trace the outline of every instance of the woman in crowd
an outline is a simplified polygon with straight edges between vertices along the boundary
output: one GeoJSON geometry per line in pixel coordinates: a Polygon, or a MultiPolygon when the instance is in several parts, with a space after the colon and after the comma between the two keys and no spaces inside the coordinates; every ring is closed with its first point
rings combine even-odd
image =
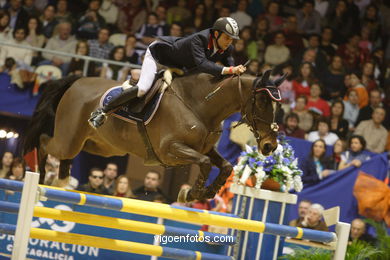
{"type": "MultiPolygon", "coordinates": [[[[71,75],[79,75],[79,76],[83,75],[83,72],[85,61],[84,59],[74,58],[72,58],[70,64],[69,63],[68,74],[71,75]]],[[[88,56],[89,52],[89,47],[87,42],[85,41],[78,41],[75,52],[77,55],[88,56]]],[[[96,75],[95,70],[95,63],[93,62],[89,62],[88,67],[87,76],[94,76],[96,75]]]]}
{"type": "Polygon", "coordinates": [[[312,129],[314,120],[312,115],[306,108],[307,103],[308,101],[306,96],[305,95],[301,95],[296,98],[295,105],[293,112],[297,114],[299,117],[299,128],[303,129],[306,133],[312,129]]]}
{"type": "Polygon", "coordinates": [[[293,86],[295,93],[296,96],[304,95],[309,97],[310,93],[310,85],[316,81],[314,75],[313,68],[311,64],[307,62],[303,62],[300,67],[298,73],[298,77],[292,81],[293,86]]]}
{"type": "Polygon", "coordinates": [[[274,32],[282,29],[283,23],[283,19],[280,15],[279,17],[280,5],[278,2],[274,1],[269,1],[266,8],[266,13],[262,16],[260,17],[263,17],[267,19],[269,23],[270,32],[274,32]]]}
{"type": "Polygon", "coordinates": [[[203,3],[197,3],[195,7],[192,15],[184,24],[184,34],[187,35],[192,34],[196,32],[201,31],[205,29],[209,26],[206,15],[205,6],[203,3]]]}
{"type": "Polygon", "coordinates": [[[289,60],[290,56],[290,51],[288,47],[286,47],[285,42],[285,36],[283,32],[276,32],[274,38],[274,44],[269,45],[266,49],[264,58],[265,62],[273,66],[279,65],[289,60]]]}
{"type": "Polygon", "coordinates": [[[246,51],[249,59],[258,59],[258,47],[255,40],[252,39],[254,39],[251,27],[247,26],[246,26],[241,30],[240,31],[240,38],[244,40],[245,41],[246,51]]]}
{"type": "Polygon", "coordinates": [[[138,52],[137,54],[136,49],[137,40],[135,36],[131,34],[127,36],[125,46],[125,56],[126,56],[125,60],[130,63],[133,64],[140,64],[138,52]]]}
{"type": "Polygon", "coordinates": [[[256,41],[257,48],[258,54],[257,52],[257,57],[262,63],[264,60],[264,56],[266,48],[266,47],[269,43],[270,34],[269,33],[269,24],[268,20],[264,17],[260,17],[256,23],[256,27],[254,33],[254,38],[256,41]]]}
{"type": "Polygon", "coordinates": [[[0,10],[0,41],[5,41],[12,38],[12,30],[9,25],[10,21],[10,16],[8,12],[4,10],[0,10]]]}
{"type": "Polygon", "coordinates": [[[291,63],[285,63],[278,66],[281,70],[278,74],[282,75],[287,73],[287,77],[278,88],[280,90],[282,98],[282,104],[283,104],[287,106],[282,106],[286,110],[285,112],[289,113],[289,109],[285,107],[290,105],[295,102],[295,93],[293,89],[292,83],[293,71],[293,67],[291,63]]]}
{"type": "Polygon", "coordinates": [[[343,100],[344,106],[344,113],[343,118],[348,121],[349,125],[349,130],[353,132],[355,124],[358,117],[360,108],[359,107],[359,98],[357,93],[355,89],[351,89],[348,94],[348,100],[343,100]]]}
{"type": "Polygon", "coordinates": [[[23,181],[26,171],[26,166],[25,162],[22,158],[16,157],[12,162],[12,163],[10,167],[10,171],[7,173],[6,178],[7,179],[15,180],[19,181],[23,181]]]}
{"type": "MultiPolygon", "coordinates": [[[[26,42],[27,42],[33,47],[42,48],[45,43],[47,39],[45,37],[42,33],[42,25],[40,21],[37,17],[30,17],[27,24],[27,33],[26,42]]],[[[39,56],[38,52],[34,51],[33,54],[32,65],[37,64],[39,61],[39,56]]]]}
{"type": "Polygon", "coordinates": [[[124,175],[119,175],[121,176],[118,176],[115,182],[114,196],[129,198],[134,198],[134,194],[132,192],[130,184],[130,181],[128,177],[124,175]]]}
{"type": "Polygon", "coordinates": [[[350,166],[359,167],[360,167],[362,163],[370,159],[370,155],[365,151],[366,143],[365,139],[361,136],[357,135],[352,135],[354,136],[351,136],[348,142],[348,150],[343,153],[342,152],[341,159],[338,170],[341,170],[350,166]]]}
{"type": "MultiPolygon", "coordinates": [[[[116,65],[104,63],[100,75],[100,77],[108,79],[112,79],[120,82],[124,82],[126,80],[129,69],[127,67],[123,67],[119,65],[116,65]]],[[[123,46],[115,46],[111,51],[109,57],[110,60],[112,60],[120,62],[125,62],[125,50],[123,46]]]]}
{"type": "Polygon", "coordinates": [[[329,123],[327,119],[323,117],[320,117],[317,123],[316,131],[313,131],[308,134],[307,139],[309,141],[313,142],[319,139],[320,139],[324,140],[327,145],[334,145],[335,142],[339,139],[337,135],[331,132],[330,133],[330,128],[329,123]]]}
{"type": "Polygon", "coordinates": [[[237,66],[241,64],[245,64],[248,60],[248,58],[246,50],[245,41],[242,39],[238,39],[240,40],[236,40],[234,44],[234,49],[232,53],[232,56],[234,59],[235,66],[237,66]]]}
{"type": "Polygon", "coordinates": [[[344,104],[342,100],[338,100],[334,102],[333,101],[331,108],[331,113],[329,118],[330,124],[330,131],[336,134],[337,134],[340,139],[346,139],[349,129],[349,125],[348,121],[343,118],[345,107],[344,109],[344,104]]]}
{"type": "Polygon", "coordinates": [[[10,171],[12,162],[14,158],[13,154],[11,152],[6,151],[3,155],[0,164],[0,178],[5,178],[8,172],[10,171]]]}
{"type": "Polygon", "coordinates": [[[347,148],[347,144],[345,140],[340,139],[338,140],[337,140],[333,147],[333,152],[329,159],[330,163],[330,169],[334,170],[338,170],[340,162],[341,162],[341,154],[345,152],[347,148]]]}
{"type": "Polygon", "coordinates": [[[368,93],[369,92],[378,87],[377,83],[374,76],[375,67],[374,63],[369,61],[370,62],[365,62],[362,67],[362,73],[361,82],[366,88],[368,93]]]}
{"type": "Polygon", "coordinates": [[[330,161],[326,156],[326,144],[324,140],[320,139],[314,141],[311,148],[311,152],[309,156],[303,161],[302,166],[303,175],[302,176],[302,181],[304,185],[312,185],[317,183],[330,175],[332,171],[330,170],[332,166],[330,161]]]}
{"type": "Polygon", "coordinates": [[[325,88],[325,90],[324,97],[328,99],[336,99],[340,97],[340,96],[344,96],[346,91],[344,83],[344,77],[346,72],[341,57],[337,55],[336,55],[332,57],[331,62],[323,77],[323,81],[325,88]]]}
{"type": "Polygon", "coordinates": [[[317,83],[312,83],[310,87],[310,95],[308,99],[307,107],[309,110],[314,108],[315,111],[318,111],[319,114],[326,117],[330,115],[330,109],[329,104],[325,100],[320,97],[322,92],[321,84],[317,83]]]}
{"type": "MultiPolygon", "coordinates": [[[[33,53],[32,51],[28,49],[15,47],[11,46],[3,46],[1,47],[0,58],[0,65],[3,65],[7,57],[12,57],[16,62],[18,68],[26,69],[30,69],[33,53]]],[[[22,28],[18,28],[13,31],[13,39],[8,42],[18,45],[29,45],[26,41],[26,29],[21,27],[22,28]]]]}

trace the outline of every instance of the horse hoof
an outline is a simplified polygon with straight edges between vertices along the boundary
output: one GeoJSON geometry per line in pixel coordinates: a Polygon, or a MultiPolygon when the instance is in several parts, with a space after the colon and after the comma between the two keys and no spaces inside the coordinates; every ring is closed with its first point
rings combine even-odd
{"type": "Polygon", "coordinates": [[[190,202],[192,200],[189,200],[189,193],[191,189],[189,188],[185,188],[187,189],[182,189],[180,190],[177,198],[177,202],[182,203],[190,202]]]}
{"type": "Polygon", "coordinates": [[[70,178],[68,177],[64,178],[66,179],[61,179],[57,178],[53,181],[52,186],[59,187],[63,188],[67,186],[69,183],[70,178]]]}

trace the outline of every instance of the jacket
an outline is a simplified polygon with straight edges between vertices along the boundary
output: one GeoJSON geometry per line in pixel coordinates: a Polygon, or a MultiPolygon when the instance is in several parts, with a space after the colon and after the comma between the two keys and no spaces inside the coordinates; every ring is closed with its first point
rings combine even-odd
{"type": "Polygon", "coordinates": [[[173,37],[169,36],[163,37],[159,37],[159,41],[148,47],[154,59],[159,63],[163,65],[182,69],[187,72],[202,72],[211,74],[217,76],[222,74],[223,66],[215,63],[219,61],[225,66],[234,66],[234,61],[231,55],[234,46],[229,46],[227,50],[224,51],[220,50],[212,56],[214,49],[211,33],[211,29],[207,29],[186,37],[173,37]]]}

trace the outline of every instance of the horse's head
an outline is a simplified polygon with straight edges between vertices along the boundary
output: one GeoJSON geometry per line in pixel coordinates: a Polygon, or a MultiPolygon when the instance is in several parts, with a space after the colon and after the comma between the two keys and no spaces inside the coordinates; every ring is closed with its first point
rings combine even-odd
{"type": "Polygon", "coordinates": [[[271,80],[270,78],[271,70],[267,70],[261,78],[257,78],[253,81],[252,92],[248,101],[245,105],[245,107],[242,112],[242,116],[251,129],[255,136],[259,151],[265,155],[271,154],[277,147],[277,140],[278,126],[275,120],[277,111],[280,106],[281,96],[278,87],[286,78],[287,74],[284,75],[276,80],[271,80]]]}

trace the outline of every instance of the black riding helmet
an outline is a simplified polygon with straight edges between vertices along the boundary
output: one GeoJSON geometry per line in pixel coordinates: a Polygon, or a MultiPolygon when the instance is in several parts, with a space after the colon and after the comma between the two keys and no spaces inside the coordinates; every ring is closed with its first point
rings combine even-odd
{"type": "MultiPolygon", "coordinates": [[[[232,18],[230,17],[222,17],[218,19],[217,19],[212,28],[214,31],[218,31],[223,32],[229,36],[234,39],[240,39],[239,36],[239,30],[237,22],[232,18]]],[[[220,34],[218,37],[219,38],[220,34]]]]}

